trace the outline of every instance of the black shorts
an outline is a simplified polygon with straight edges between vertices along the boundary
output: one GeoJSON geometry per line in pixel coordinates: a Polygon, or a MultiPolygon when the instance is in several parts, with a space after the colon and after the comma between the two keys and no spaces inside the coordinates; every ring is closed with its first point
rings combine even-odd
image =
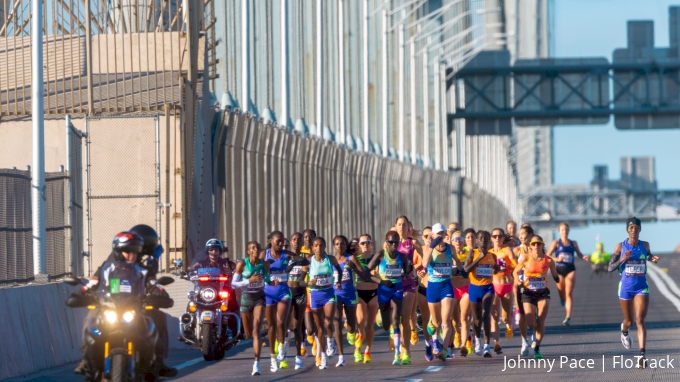
{"type": "Polygon", "coordinates": [[[307,297],[306,288],[304,287],[299,287],[297,288],[289,288],[291,289],[292,299],[293,303],[299,305],[305,304],[306,306],[307,297]]]}
{"type": "Polygon", "coordinates": [[[570,273],[576,270],[574,264],[567,264],[569,265],[556,266],[556,268],[557,272],[560,276],[565,277],[570,273]]]}
{"type": "Polygon", "coordinates": [[[543,300],[550,299],[550,290],[547,288],[541,291],[536,292],[528,290],[522,287],[521,298],[523,303],[529,303],[537,307],[539,301],[543,300]]]}
{"type": "Polygon", "coordinates": [[[524,309],[524,307],[522,301],[522,292],[524,288],[523,286],[517,286],[515,291],[516,303],[520,314],[523,315],[525,314],[524,309]]]}
{"type": "Polygon", "coordinates": [[[241,313],[253,313],[255,306],[265,306],[265,295],[263,290],[258,292],[250,293],[245,293],[245,292],[241,294],[241,303],[240,307],[241,313]]]}
{"type": "Polygon", "coordinates": [[[418,292],[422,295],[426,297],[427,295],[427,289],[424,287],[420,285],[418,285],[418,292]]]}
{"type": "Polygon", "coordinates": [[[373,290],[356,290],[358,297],[362,300],[367,304],[375,297],[377,296],[377,288],[373,290]]]}

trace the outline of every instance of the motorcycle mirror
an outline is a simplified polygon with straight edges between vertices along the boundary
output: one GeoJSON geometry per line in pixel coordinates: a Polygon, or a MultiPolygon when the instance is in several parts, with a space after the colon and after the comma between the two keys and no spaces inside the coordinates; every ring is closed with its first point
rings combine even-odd
{"type": "Polygon", "coordinates": [[[155,295],[151,295],[146,297],[144,301],[146,304],[158,309],[166,309],[171,308],[174,304],[174,300],[166,296],[155,295]]]}
{"type": "Polygon", "coordinates": [[[175,259],[173,262],[173,263],[175,267],[175,268],[179,268],[182,267],[183,263],[183,260],[181,259],[175,259]]]}
{"type": "Polygon", "coordinates": [[[73,286],[75,286],[83,284],[80,278],[78,278],[71,276],[65,276],[62,280],[63,282],[73,286]]]}
{"type": "Polygon", "coordinates": [[[162,276],[156,280],[158,284],[163,285],[163,286],[168,285],[174,282],[175,281],[174,278],[167,276],[162,276]]]}

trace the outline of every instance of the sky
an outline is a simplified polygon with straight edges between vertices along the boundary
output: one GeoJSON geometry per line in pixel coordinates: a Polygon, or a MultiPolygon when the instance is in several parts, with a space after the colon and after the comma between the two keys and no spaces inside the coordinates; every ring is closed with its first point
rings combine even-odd
{"type": "MultiPolygon", "coordinates": [[[[600,164],[608,165],[610,179],[620,179],[620,158],[624,156],[656,156],[656,180],[660,189],[680,189],[680,175],[677,168],[680,163],[680,150],[676,147],[680,142],[680,129],[624,131],[616,130],[611,117],[608,125],[558,126],[554,128],[554,180],[556,184],[588,184],[593,177],[593,165],[600,164]]],[[[652,0],[555,0],[553,57],[606,57],[610,62],[615,48],[625,48],[627,44],[626,24],[628,20],[654,20],[655,47],[665,47],[669,46],[668,15],[668,5],[680,5],[680,1],[652,0]]],[[[569,237],[578,241],[582,250],[589,252],[595,249],[596,236],[605,243],[605,250],[611,251],[616,244],[627,237],[624,223],[591,225],[586,228],[573,228],[569,237]]],[[[641,239],[649,242],[653,252],[671,252],[680,242],[680,237],[674,234],[680,230],[680,222],[643,223],[641,239]]]]}

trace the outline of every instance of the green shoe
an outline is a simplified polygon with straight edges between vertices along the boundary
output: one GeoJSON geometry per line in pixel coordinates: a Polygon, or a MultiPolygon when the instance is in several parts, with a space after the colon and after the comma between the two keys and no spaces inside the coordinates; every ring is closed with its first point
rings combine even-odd
{"type": "Polygon", "coordinates": [[[427,330],[430,336],[433,336],[435,333],[436,332],[436,328],[432,323],[431,318],[427,326],[427,330]]]}
{"type": "Polygon", "coordinates": [[[410,355],[406,354],[408,353],[403,353],[402,357],[401,358],[401,365],[409,365],[411,364],[410,355]]]}
{"type": "Polygon", "coordinates": [[[282,369],[288,369],[288,361],[289,360],[285,359],[279,362],[279,368],[282,369]]]}
{"type": "Polygon", "coordinates": [[[395,355],[395,356],[394,360],[392,364],[395,365],[401,365],[401,361],[399,355],[395,355]]]}
{"type": "Polygon", "coordinates": [[[537,359],[541,359],[543,358],[542,354],[538,350],[534,350],[534,358],[537,359]]]}
{"type": "Polygon", "coordinates": [[[355,363],[359,363],[363,361],[363,357],[361,352],[357,349],[354,353],[354,359],[355,363]]]}
{"type": "Polygon", "coordinates": [[[353,333],[347,332],[346,337],[348,342],[350,346],[354,346],[355,344],[356,335],[353,333]]]}

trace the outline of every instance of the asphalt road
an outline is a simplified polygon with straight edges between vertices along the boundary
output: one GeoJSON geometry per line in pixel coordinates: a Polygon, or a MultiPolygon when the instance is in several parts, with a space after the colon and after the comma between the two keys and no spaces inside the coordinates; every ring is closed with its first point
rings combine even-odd
{"type": "MultiPolygon", "coordinates": [[[[346,366],[338,368],[334,367],[338,357],[331,357],[328,370],[315,369],[313,357],[305,357],[305,370],[287,369],[272,374],[269,370],[269,348],[264,348],[261,364],[262,376],[250,377],[253,359],[251,341],[246,341],[230,351],[223,361],[205,362],[197,350],[173,350],[167,362],[179,368],[179,375],[172,379],[180,381],[238,381],[251,378],[264,381],[295,380],[302,378],[322,378],[326,381],[375,380],[402,381],[497,380],[501,378],[508,380],[544,380],[615,381],[680,380],[680,351],[677,346],[680,336],[680,256],[663,256],[654,277],[650,277],[650,307],[647,321],[648,325],[647,356],[649,360],[656,360],[656,368],[641,370],[626,367],[626,358],[634,361],[637,354],[637,331],[632,327],[630,334],[633,341],[633,349],[625,351],[620,342],[618,330],[622,317],[617,296],[618,274],[591,277],[589,265],[583,262],[577,263],[577,282],[574,298],[575,304],[570,327],[563,326],[564,308],[560,306],[556,287],[551,284],[552,298],[547,323],[547,333],[541,348],[547,362],[540,365],[522,365],[518,368],[513,368],[520,350],[519,335],[510,340],[502,339],[504,354],[487,359],[474,355],[463,357],[456,355],[453,360],[427,362],[424,358],[424,343],[422,339],[412,350],[412,366],[392,366],[393,353],[388,350],[386,333],[379,329],[372,353],[373,364],[354,363],[350,350],[354,349],[346,344],[346,366]]],[[[29,375],[19,381],[79,381],[80,377],[72,374],[75,363],[29,375]]],[[[294,354],[293,345],[288,354],[294,354]]],[[[289,362],[293,367],[293,358],[289,362]]]]}

